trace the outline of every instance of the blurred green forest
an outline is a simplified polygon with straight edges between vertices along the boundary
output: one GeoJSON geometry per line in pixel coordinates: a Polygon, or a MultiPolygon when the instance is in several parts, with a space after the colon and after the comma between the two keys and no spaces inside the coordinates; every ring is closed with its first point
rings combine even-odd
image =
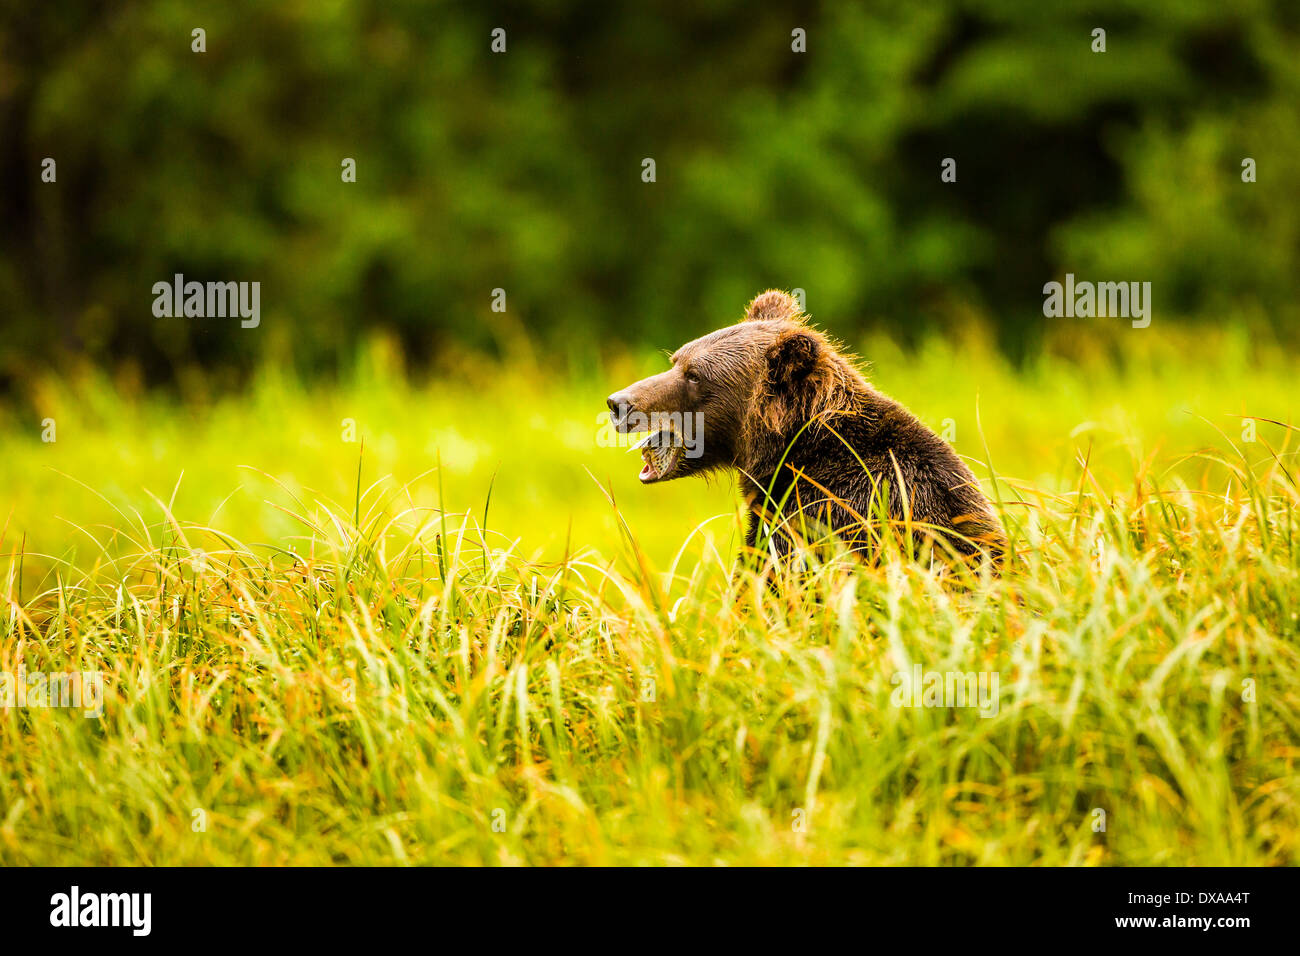
{"type": "Polygon", "coordinates": [[[10,384],[73,360],[137,367],[145,382],[168,383],[195,366],[236,382],[269,357],[311,377],[350,365],[360,343],[375,332],[397,336],[413,369],[450,367],[465,353],[504,353],[516,343],[573,366],[617,348],[668,348],[738,316],[745,300],[764,287],[802,288],[816,320],[849,340],[882,331],[905,343],[965,323],[986,323],[1013,361],[1035,353],[1043,338],[1042,284],[1069,271],[1086,278],[1153,282],[1154,321],[1255,326],[1286,337],[1295,327],[1300,237],[1300,5],[1290,0],[1152,0],[1044,3],[1015,0],[765,5],[719,0],[622,5],[568,2],[476,4],[305,0],[287,2],[144,0],[125,3],[6,3],[0,17],[0,381],[10,384]],[[152,285],[179,272],[189,280],[261,281],[261,326],[244,330],[236,319],[154,318],[152,285]],[[943,158],[957,159],[957,182],[940,182],[943,158]],[[1256,160],[1258,182],[1242,183],[1242,158],[1256,160]],[[43,158],[57,160],[57,182],[41,182],[43,158]],[[343,158],[356,159],[356,183],[341,181],[343,158]],[[792,52],[792,30],[806,30],[806,53],[792,52]],[[656,182],[642,182],[642,159],[656,160],[656,182]],[[493,29],[506,30],[506,52],[490,50],[493,29]],[[191,51],[193,29],[206,30],[206,52],[191,51]],[[1096,27],[1106,29],[1106,53],[1091,50],[1096,27]],[[496,288],[507,292],[507,312],[491,311],[496,288]]]}

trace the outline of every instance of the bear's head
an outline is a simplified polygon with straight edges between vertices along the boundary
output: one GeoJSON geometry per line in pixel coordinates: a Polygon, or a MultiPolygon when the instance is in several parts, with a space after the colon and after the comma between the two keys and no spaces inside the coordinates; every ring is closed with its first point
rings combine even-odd
{"type": "Polygon", "coordinates": [[[621,432],[647,432],[640,444],[644,462],[639,478],[644,483],[658,482],[725,467],[749,469],[758,457],[785,446],[809,421],[852,410],[854,398],[866,383],[820,332],[808,326],[794,298],[782,291],[768,290],[750,302],[742,321],[685,344],[671,356],[672,367],[608,396],[607,403],[615,428],[621,432]]]}

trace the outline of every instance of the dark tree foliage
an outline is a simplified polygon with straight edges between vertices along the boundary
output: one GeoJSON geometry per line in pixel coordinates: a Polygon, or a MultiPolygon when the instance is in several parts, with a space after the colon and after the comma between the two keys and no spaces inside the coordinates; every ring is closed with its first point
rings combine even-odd
{"type": "Polygon", "coordinates": [[[1246,322],[1293,329],[1300,236],[1300,7],[1285,0],[1149,0],[1101,3],[989,0],[770,5],[745,2],[440,4],[372,0],[84,3],[6,3],[0,18],[0,311],[4,324],[0,377],[79,355],[108,364],[130,359],[157,382],[192,364],[237,372],[272,354],[311,372],[333,369],[370,330],[397,333],[415,364],[460,348],[495,350],[515,335],[557,352],[676,343],[730,319],[762,287],[804,288],[810,314],[842,337],[881,325],[904,338],[968,315],[984,316],[1011,354],[1025,354],[1043,328],[1042,284],[1067,272],[1098,279],[1152,281],[1160,313],[1186,322],[1246,322]],[[228,319],[155,318],[151,286],[180,272],[188,279],[260,281],[263,324],[251,331],[228,319]],[[941,161],[956,159],[957,182],[941,182],[941,161]],[[491,52],[492,29],[506,30],[507,52],[491,52]],[[44,158],[57,160],[57,182],[41,182],[44,158]],[[341,161],[356,159],[357,182],[342,182],[341,161]],[[1258,182],[1241,182],[1245,157],[1256,160],[1258,182]],[[792,30],[806,30],[806,53],[792,52],[792,30]],[[206,30],[206,52],[191,51],[193,29],[206,30]],[[1093,52],[1093,29],[1106,29],[1106,52],[1093,52]],[[490,310],[496,288],[507,293],[506,313],[490,310]],[[655,160],[656,182],[642,181],[643,159],[655,160]]]}

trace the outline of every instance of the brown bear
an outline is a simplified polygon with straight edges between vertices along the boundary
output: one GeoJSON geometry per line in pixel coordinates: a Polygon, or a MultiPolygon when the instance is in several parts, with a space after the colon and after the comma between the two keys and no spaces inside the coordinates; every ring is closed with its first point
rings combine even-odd
{"type": "Polygon", "coordinates": [[[918,554],[927,541],[954,556],[985,555],[997,562],[1005,545],[1004,531],[974,476],[949,445],[900,404],[871,387],[852,362],[825,335],[809,326],[793,297],[771,289],[750,302],[743,320],[681,346],[671,357],[672,367],[609,396],[607,403],[615,428],[621,432],[646,431],[640,480],[647,484],[734,467],[752,517],[745,544],[783,558],[794,544],[824,541],[829,531],[859,555],[878,556],[885,526],[907,530],[897,536],[918,554]]]}

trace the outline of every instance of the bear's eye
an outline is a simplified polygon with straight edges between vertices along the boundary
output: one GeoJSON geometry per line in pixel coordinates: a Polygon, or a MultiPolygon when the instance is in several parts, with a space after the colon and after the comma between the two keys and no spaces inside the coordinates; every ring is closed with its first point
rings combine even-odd
{"type": "Polygon", "coordinates": [[[686,373],[685,377],[687,382],[692,385],[699,385],[701,381],[699,374],[695,370],[691,370],[686,373]]]}

